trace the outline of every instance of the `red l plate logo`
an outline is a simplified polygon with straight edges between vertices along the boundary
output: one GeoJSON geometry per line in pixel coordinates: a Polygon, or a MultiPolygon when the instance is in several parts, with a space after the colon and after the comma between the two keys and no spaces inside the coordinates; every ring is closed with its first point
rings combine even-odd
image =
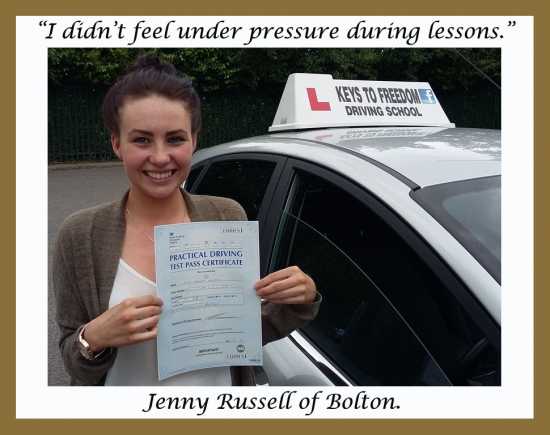
{"type": "Polygon", "coordinates": [[[314,111],[329,111],[331,110],[329,102],[319,102],[317,96],[315,88],[306,88],[310,104],[311,110],[314,111]]]}

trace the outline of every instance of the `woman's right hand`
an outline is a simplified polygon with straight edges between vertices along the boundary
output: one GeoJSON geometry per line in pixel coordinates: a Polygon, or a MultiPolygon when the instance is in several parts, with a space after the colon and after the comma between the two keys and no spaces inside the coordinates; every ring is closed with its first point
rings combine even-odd
{"type": "Polygon", "coordinates": [[[84,332],[84,338],[90,346],[92,351],[96,353],[107,347],[118,347],[143,342],[157,337],[159,316],[162,311],[163,302],[160,298],[150,295],[125,299],[119,304],[105,312],[95,319],[88,323],[84,332]]]}

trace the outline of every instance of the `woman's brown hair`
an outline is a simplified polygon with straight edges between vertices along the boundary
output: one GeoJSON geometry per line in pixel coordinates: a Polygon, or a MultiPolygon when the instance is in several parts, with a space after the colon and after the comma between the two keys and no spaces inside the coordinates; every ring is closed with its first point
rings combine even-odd
{"type": "Polygon", "coordinates": [[[105,97],[102,108],[102,116],[107,129],[116,136],[120,135],[119,125],[120,121],[120,110],[127,101],[155,95],[161,96],[173,101],[182,101],[191,118],[192,135],[197,135],[200,130],[202,123],[200,108],[200,99],[195,89],[187,78],[177,75],[175,67],[170,63],[153,54],[139,56],[135,64],[130,67],[127,74],[109,89],[105,97]]]}

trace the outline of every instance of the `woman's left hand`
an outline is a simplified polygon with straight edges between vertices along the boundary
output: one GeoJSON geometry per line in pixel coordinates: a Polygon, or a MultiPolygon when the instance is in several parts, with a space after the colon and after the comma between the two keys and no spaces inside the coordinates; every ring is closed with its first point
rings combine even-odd
{"type": "Polygon", "coordinates": [[[292,266],[287,268],[274,272],[263,278],[254,285],[257,295],[272,303],[283,304],[307,304],[313,302],[316,296],[316,287],[314,281],[297,266],[292,266]]]}

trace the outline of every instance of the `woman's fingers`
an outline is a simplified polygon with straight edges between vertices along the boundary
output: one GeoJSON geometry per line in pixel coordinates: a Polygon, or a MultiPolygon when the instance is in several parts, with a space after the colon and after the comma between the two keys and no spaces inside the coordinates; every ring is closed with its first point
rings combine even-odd
{"type": "Polygon", "coordinates": [[[272,283],[286,279],[297,275],[304,274],[297,266],[291,266],[284,269],[279,270],[271,273],[257,282],[254,286],[255,289],[258,290],[267,286],[272,283]]]}
{"type": "Polygon", "coordinates": [[[130,301],[128,302],[136,307],[136,308],[150,306],[157,306],[161,307],[163,304],[163,300],[158,297],[151,295],[141,296],[127,299],[124,301],[130,301]]]}
{"type": "Polygon", "coordinates": [[[274,272],[256,283],[254,287],[259,296],[273,303],[290,304],[303,304],[312,302],[315,298],[316,290],[313,280],[296,266],[291,267],[274,272]]]}
{"type": "Polygon", "coordinates": [[[117,347],[149,340],[156,337],[158,331],[157,326],[162,308],[163,302],[159,297],[149,295],[126,299],[116,306],[108,310],[98,317],[89,323],[85,331],[85,337],[94,352],[102,349],[106,347],[117,347]]]}

